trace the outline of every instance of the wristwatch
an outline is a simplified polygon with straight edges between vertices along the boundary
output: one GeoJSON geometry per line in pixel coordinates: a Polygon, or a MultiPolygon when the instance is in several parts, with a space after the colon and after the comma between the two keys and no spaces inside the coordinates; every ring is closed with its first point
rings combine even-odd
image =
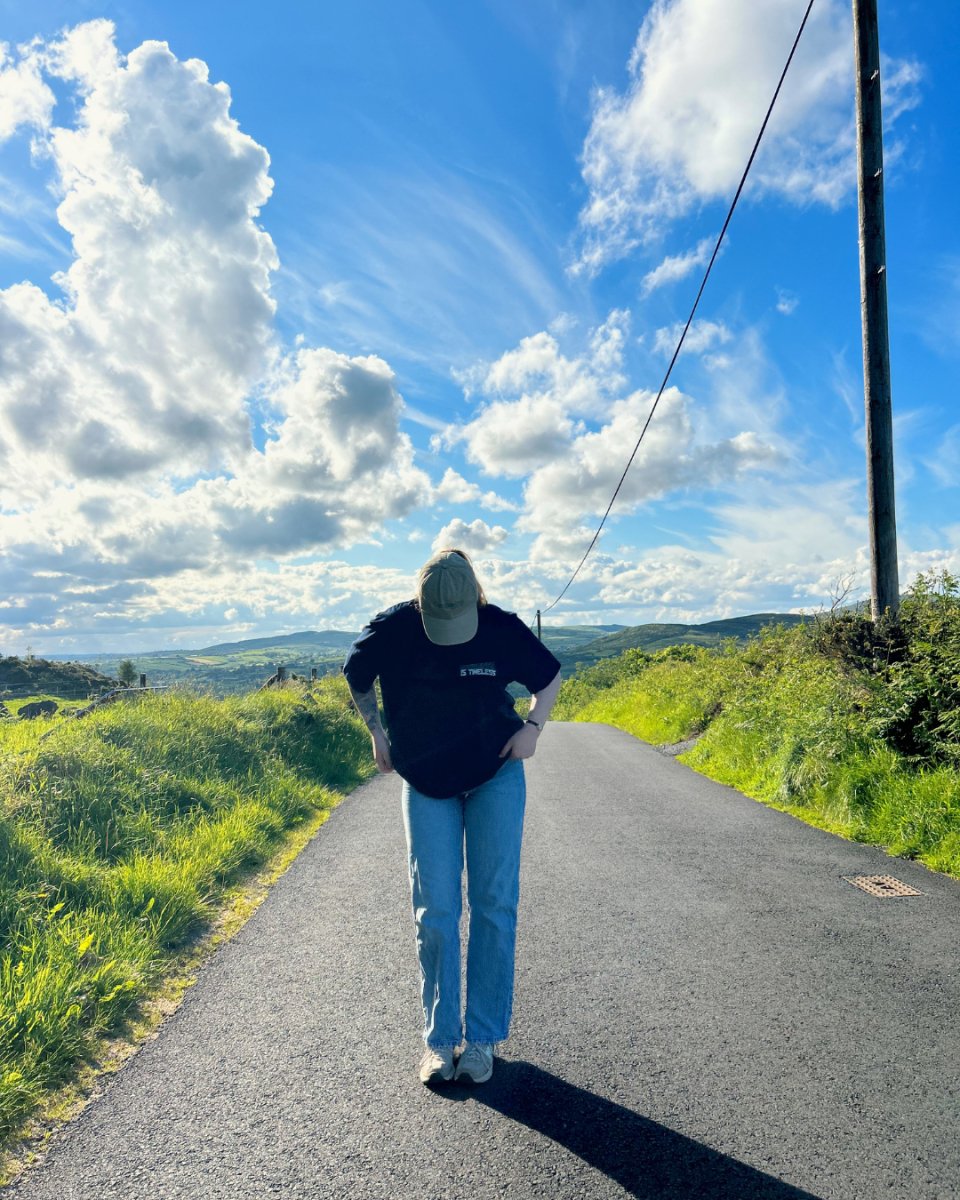
{"type": "Polygon", "coordinates": [[[540,731],[544,730],[543,729],[543,724],[540,723],[533,719],[528,717],[524,723],[532,725],[540,731]]]}

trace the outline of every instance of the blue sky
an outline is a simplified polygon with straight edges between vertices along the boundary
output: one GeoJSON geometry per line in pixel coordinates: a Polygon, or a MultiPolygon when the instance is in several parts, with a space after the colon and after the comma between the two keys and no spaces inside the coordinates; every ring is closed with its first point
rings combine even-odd
{"type": "MultiPolygon", "coordinates": [[[[555,599],[589,541],[647,414],[805,5],[794,0],[660,0],[659,4],[367,2],[335,6],[223,4],[0,3],[0,653],[133,651],[311,628],[356,628],[376,610],[411,594],[414,571],[437,545],[470,549],[492,599],[529,617],[555,599]]],[[[842,587],[868,592],[850,17],[846,1],[819,0],[683,354],[598,548],[550,619],[562,623],[693,621],[754,611],[817,609],[842,587]]],[[[886,124],[888,272],[902,584],[928,569],[960,569],[960,425],[954,392],[960,355],[960,239],[956,230],[957,136],[952,80],[960,20],[952,4],[880,3],[886,124]]]]}

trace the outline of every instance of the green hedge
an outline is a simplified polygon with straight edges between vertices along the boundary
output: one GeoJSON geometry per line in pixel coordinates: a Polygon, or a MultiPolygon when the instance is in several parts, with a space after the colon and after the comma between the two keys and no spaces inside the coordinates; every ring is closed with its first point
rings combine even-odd
{"type": "Polygon", "coordinates": [[[650,655],[636,650],[585,671],[564,684],[555,713],[558,718],[611,723],[657,745],[699,739],[681,758],[690,766],[753,797],[855,839],[883,845],[893,854],[916,857],[936,869],[960,876],[960,589],[954,576],[944,573],[920,576],[904,599],[899,621],[873,623],[862,611],[844,611],[791,629],[770,627],[743,646],[730,641],[716,650],[682,646],[650,655]]]}

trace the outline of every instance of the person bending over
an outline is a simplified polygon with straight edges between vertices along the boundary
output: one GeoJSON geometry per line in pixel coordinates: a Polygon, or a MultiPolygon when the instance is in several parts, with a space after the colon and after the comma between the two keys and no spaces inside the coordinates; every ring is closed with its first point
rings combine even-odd
{"type": "Polygon", "coordinates": [[[342,668],[355,702],[371,734],[374,759],[380,772],[396,771],[402,779],[402,806],[420,973],[425,1047],[418,1074],[427,1085],[456,1078],[482,1084],[492,1076],[494,1046],[507,1039],[512,1013],[520,857],[526,791],[523,761],[532,757],[560,687],[560,664],[516,615],[487,602],[468,556],[460,549],[446,549],[433,556],[419,571],[416,598],[390,607],[373,618],[353,643],[342,668]],[[469,909],[465,1008],[461,1006],[461,881],[466,864],[469,909]],[[517,681],[533,695],[526,722],[517,713],[506,686],[517,681]],[[386,729],[381,724],[376,692],[379,678],[386,729]]]}

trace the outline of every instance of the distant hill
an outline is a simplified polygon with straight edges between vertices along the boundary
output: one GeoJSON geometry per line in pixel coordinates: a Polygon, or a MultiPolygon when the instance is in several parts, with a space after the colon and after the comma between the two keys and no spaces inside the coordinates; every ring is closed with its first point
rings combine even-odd
{"type": "MultiPolygon", "coordinates": [[[[284,665],[290,673],[309,675],[313,667],[321,674],[338,671],[357,632],[340,630],[304,631],[210,645],[197,650],[175,650],[78,656],[88,660],[93,677],[103,678],[116,671],[122,658],[131,658],[137,671],[146,673],[150,685],[181,685],[218,694],[252,691],[272,675],[277,665],[284,665]]],[[[560,658],[565,676],[572,673],[578,664],[588,665],[637,645],[650,651],[681,643],[714,646],[727,636],[744,639],[766,625],[776,623],[794,625],[805,618],[794,615],[763,613],[694,625],[678,624],[618,625],[542,625],[543,642],[560,658]]],[[[56,667],[72,665],[53,662],[56,667]]]]}
{"type": "MultiPolygon", "coordinates": [[[[208,656],[212,657],[272,650],[297,653],[308,652],[314,655],[327,653],[344,654],[358,635],[358,632],[331,631],[308,631],[212,645],[192,652],[195,657],[208,656]]],[[[596,640],[600,635],[613,634],[628,627],[616,624],[581,626],[542,626],[543,641],[552,649],[572,647],[596,640]]]]}
{"type": "MultiPolygon", "coordinates": [[[[130,657],[138,672],[146,673],[149,685],[180,685],[221,695],[233,692],[246,692],[257,688],[282,664],[290,674],[309,675],[314,668],[321,674],[339,671],[349,647],[357,636],[357,631],[328,630],[316,631],[289,633],[209,645],[196,650],[170,650],[143,652],[107,653],[82,656],[99,671],[115,673],[121,660],[130,657]]],[[[544,642],[559,655],[624,627],[618,624],[588,626],[543,626],[544,642]]]]}
{"type": "Polygon", "coordinates": [[[574,626],[542,626],[542,639],[545,645],[560,658],[563,653],[570,653],[574,648],[596,641],[601,636],[618,633],[628,627],[614,624],[608,625],[574,626]]]}
{"type": "Polygon", "coordinates": [[[257,650],[281,649],[288,652],[292,649],[298,652],[303,649],[316,653],[330,651],[335,652],[346,651],[357,636],[357,632],[332,631],[307,631],[212,645],[193,652],[197,656],[221,656],[257,650]]]}
{"type": "Polygon", "coordinates": [[[80,700],[117,687],[117,680],[79,662],[59,662],[37,658],[1,657],[0,662],[0,699],[9,699],[37,695],[52,695],[60,698],[80,700]]]}
{"type": "Polygon", "coordinates": [[[142,652],[104,653],[85,657],[101,671],[115,672],[124,657],[132,660],[137,671],[146,674],[149,685],[180,686],[221,695],[254,690],[273,674],[277,665],[284,665],[290,673],[309,675],[313,667],[323,674],[338,670],[356,634],[342,631],[304,631],[207,646],[197,650],[166,650],[142,652]]]}
{"type": "Polygon", "coordinates": [[[578,666],[588,666],[604,658],[616,656],[628,649],[638,647],[649,652],[680,644],[707,646],[718,646],[723,639],[732,637],[742,641],[755,634],[765,626],[778,624],[793,626],[809,619],[796,614],[761,613],[747,616],[725,619],[694,625],[672,624],[650,624],[621,628],[616,632],[570,648],[563,652],[555,651],[562,664],[564,675],[572,674],[578,666]]]}

